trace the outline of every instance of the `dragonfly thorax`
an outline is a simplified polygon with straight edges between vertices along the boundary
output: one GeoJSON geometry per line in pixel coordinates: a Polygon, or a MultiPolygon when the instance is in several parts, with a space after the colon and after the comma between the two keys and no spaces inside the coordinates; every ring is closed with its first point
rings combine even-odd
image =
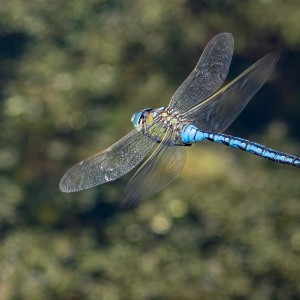
{"type": "Polygon", "coordinates": [[[179,137],[179,133],[184,123],[181,119],[179,115],[170,111],[164,107],[160,107],[162,108],[152,109],[148,108],[144,109],[137,113],[133,114],[131,120],[136,130],[148,136],[153,140],[157,142],[161,142],[166,133],[168,129],[175,134],[172,134],[173,138],[171,142],[175,144],[183,144],[179,137]]]}

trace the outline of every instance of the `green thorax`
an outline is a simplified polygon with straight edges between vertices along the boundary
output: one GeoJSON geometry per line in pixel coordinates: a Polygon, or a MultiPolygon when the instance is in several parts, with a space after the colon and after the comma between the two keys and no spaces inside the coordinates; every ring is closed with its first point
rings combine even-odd
{"type": "Polygon", "coordinates": [[[161,142],[167,133],[169,141],[170,142],[175,145],[179,145],[183,144],[179,135],[180,131],[184,124],[182,123],[178,114],[175,114],[168,111],[163,107],[156,109],[145,109],[136,114],[133,114],[132,121],[136,129],[146,135],[154,141],[157,142],[161,142]]]}

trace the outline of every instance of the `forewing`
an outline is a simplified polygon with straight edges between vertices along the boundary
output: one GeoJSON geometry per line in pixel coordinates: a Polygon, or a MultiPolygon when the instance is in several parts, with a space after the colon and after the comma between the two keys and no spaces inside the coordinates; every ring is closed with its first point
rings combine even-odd
{"type": "Polygon", "coordinates": [[[144,159],[154,144],[154,142],[136,130],[133,130],[120,140],[102,152],[78,163],[68,170],[61,180],[59,187],[62,192],[74,192],[82,190],[102,184],[106,182],[114,180],[128,172],[144,159]]]}
{"type": "Polygon", "coordinates": [[[203,131],[214,132],[221,132],[225,130],[241,112],[255,94],[268,79],[275,68],[281,51],[276,51],[268,54],[254,64],[234,80],[216,93],[198,105],[181,115],[188,118],[192,124],[193,124],[203,131]]]}
{"type": "Polygon", "coordinates": [[[171,145],[167,142],[173,139],[172,132],[167,132],[164,139],[148,159],[137,171],[128,183],[121,201],[122,201],[122,207],[128,207],[132,205],[142,198],[155,194],[174,180],[181,171],[185,163],[186,157],[186,150],[184,146],[177,146],[171,145]]]}
{"type": "Polygon", "coordinates": [[[198,104],[215,92],[222,84],[227,76],[232,57],[234,45],[233,36],[229,33],[222,33],[217,35],[208,43],[201,56],[195,68],[174,94],[169,105],[169,107],[174,109],[179,112],[184,112],[189,109],[198,104]]]}

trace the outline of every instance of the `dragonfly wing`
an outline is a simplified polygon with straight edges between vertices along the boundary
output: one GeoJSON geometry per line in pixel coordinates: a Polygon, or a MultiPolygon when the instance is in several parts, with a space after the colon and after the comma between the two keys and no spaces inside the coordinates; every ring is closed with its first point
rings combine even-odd
{"type": "Polygon", "coordinates": [[[173,133],[167,132],[163,140],[152,154],[142,166],[137,171],[128,183],[122,198],[122,207],[129,207],[145,196],[150,196],[162,189],[174,180],[181,171],[185,163],[186,157],[186,150],[184,146],[176,146],[168,144],[168,140],[171,140],[173,133]]]}
{"type": "Polygon", "coordinates": [[[174,109],[179,112],[184,112],[197,104],[198,104],[215,92],[222,84],[227,76],[232,57],[234,45],[233,36],[229,33],[222,33],[215,36],[208,44],[204,50],[195,68],[174,94],[169,105],[169,107],[174,109]]]}
{"type": "Polygon", "coordinates": [[[114,180],[128,172],[144,159],[154,144],[152,140],[135,130],[133,130],[120,140],[102,152],[78,163],[68,170],[61,180],[59,187],[62,192],[74,192],[82,190],[114,180]]]}
{"type": "Polygon", "coordinates": [[[187,118],[196,126],[203,131],[214,132],[223,132],[241,112],[255,94],[267,80],[275,68],[281,51],[275,51],[266,55],[250,67],[234,80],[216,93],[198,105],[181,115],[187,118]]]}

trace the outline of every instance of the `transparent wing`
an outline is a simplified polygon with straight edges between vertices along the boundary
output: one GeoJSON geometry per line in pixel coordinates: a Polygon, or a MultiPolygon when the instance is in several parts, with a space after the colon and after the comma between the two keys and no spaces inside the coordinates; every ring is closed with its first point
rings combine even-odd
{"type": "Polygon", "coordinates": [[[186,150],[184,146],[177,146],[171,145],[167,142],[173,139],[173,133],[169,131],[166,134],[163,140],[152,154],[142,166],[137,171],[128,183],[122,198],[122,207],[129,207],[145,196],[149,196],[154,194],[163,188],[175,179],[182,169],[185,163],[186,157],[186,150]]]}
{"type": "Polygon", "coordinates": [[[114,180],[128,172],[144,159],[154,144],[154,142],[136,130],[133,130],[120,140],[102,152],[78,163],[68,170],[61,180],[59,187],[62,192],[74,192],[82,190],[114,180]]]}
{"type": "Polygon", "coordinates": [[[250,67],[234,80],[216,93],[198,105],[197,105],[182,115],[183,117],[187,117],[190,121],[193,124],[203,131],[214,132],[223,132],[241,112],[258,90],[259,90],[269,77],[275,68],[281,51],[274,51],[276,52],[269,53],[250,67]]]}
{"type": "Polygon", "coordinates": [[[218,89],[222,84],[227,76],[232,57],[234,45],[233,36],[229,33],[222,33],[217,35],[208,43],[201,56],[195,68],[174,94],[169,105],[169,107],[174,109],[179,112],[184,112],[208,97],[218,89]]]}

